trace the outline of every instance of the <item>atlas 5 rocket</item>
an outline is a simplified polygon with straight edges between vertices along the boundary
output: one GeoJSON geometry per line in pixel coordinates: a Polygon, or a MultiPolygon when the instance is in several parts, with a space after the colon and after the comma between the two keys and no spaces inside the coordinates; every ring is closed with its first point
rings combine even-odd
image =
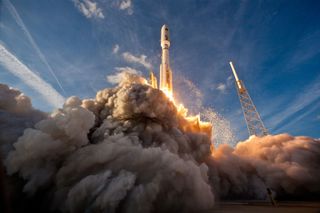
{"type": "Polygon", "coordinates": [[[162,53],[162,57],[160,67],[160,90],[164,91],[171,95],[172,96],[173,89],[172,84],[172,73],[169,62],[169,51],[170,43],[169,34],[169,30],[167,26],[165,25],[163,25],[161,29],[161,41],[162,53]]]}

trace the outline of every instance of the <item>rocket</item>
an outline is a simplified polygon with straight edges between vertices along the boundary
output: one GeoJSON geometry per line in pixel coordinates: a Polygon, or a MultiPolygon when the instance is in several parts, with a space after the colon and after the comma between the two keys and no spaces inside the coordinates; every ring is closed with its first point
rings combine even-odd
{"type": "Polygon", "coordinates": [[[169,51],[170,43],[169,34],[169,30],[167,26],[165,25],[163,25],[161,29],[161,39],[162,55],[160,67],[160,89],[168,94],[172,97],[173,88],[172,85],[172,73],[169,62],[169,51]]]}

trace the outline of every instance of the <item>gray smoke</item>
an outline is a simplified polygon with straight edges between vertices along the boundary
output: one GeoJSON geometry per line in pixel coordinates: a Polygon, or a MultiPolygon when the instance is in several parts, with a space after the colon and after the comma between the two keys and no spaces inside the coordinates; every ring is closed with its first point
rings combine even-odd
{"type": "Polygon", "coordinates": [[[18,137],[22,135],[25,128],[32,127],[37,122],[43,119],[48,115],[38,110],[36,110],[32,107],[30,99],[18,90],[13,88],[10,88],[6,85],[0,83],[0,155],[3,155],[9,151],[12,147],[12,143],[16,141],[18,137]]]}
{"type": "Polygon", "coordinates": [[[210,140],[206,134],[194,132],[184,132],[181,125],[187,125],[188,121],[177,113],[177,109],[162,92],[144,84],[145,80],[138,76],[128,73],[122,73],[122,80],[117,87],[103,90],[98,92],[95,99],[82,101],[76,97],[69,98],[61,109],[56,110],[47,118],[37,123],[34,128],[27,128],[14,145],[14,150],[9,153],[5,162],[8,174],[18,174],[26,181],[23,191],[31,196],[45,188],[53,199],[51,210],[59,210],[67,212],[91,211],[124,212],[168,212],[200,210],[208,209],[213,206],[214,197],[209,184],[207,173],[208,167],[202,162],[210,153],[210,140]]]}
{"type": "MultiPolygon", "coordinates": [[[[216,198],[243,198],[266,199],[266,188],[270,188],[279,195],[302,196],[307,194],[320,195],[320,172],[320,140],[304,137],[295,137],[285,134],[262,137],[251,137],[246,141],[238,143],[235,148],[223,143],[210,151],[210,145],[213,143],[208,135],[197,130],[190,121],[178,113],[174,104],[159,90],[151,88],[143,78],[131,73],[123,72],[109,78],[119,84],[115,87],[99,91],[94,99],[81,100],[75,96],[67,99],[62,108],[58,109],[29,128],[25,129],[23,135],[17,134],[13,138],[18,138],[6,156],[5,164],[8,175],[19,176],[23,181],[23,193],[51,204],[45,210],[68,212],[177,212],[200,211],[212,208],[216,198]]],[[[15,114],[25,107],[22,101],[14,107],[3,107],[13,98],[6,98],[1,105],[4,112],[15,114]]],[[[30,119],[40,112],[29,108],[30,119]]],[[[2,135],[15,126],[0,129],[2,135]]],[[[11,97],[17,97],[22,94],[17,92],[11,97]]]]}
{"type": "Polygon", "coordinates": [[[221,145],[213,151],[212,156],[207,162],[210,169],[210,178],[215,191],[219,193],[220,197],[227,198],[249,198],[262,199],[266,198],[266,188],[270,188],[276,193],[278,197],[287,199],[291,197],[295,198],[304,199],[311,198],[315,199],[320,197],[320,140],[302,136],[298,137],[294,137],[287,134],[281,134],[277,135],[270,135],[263,137],[259,137],[251,136],[248,140],[238,143],[235,148],[225,145],[221,145]]]}

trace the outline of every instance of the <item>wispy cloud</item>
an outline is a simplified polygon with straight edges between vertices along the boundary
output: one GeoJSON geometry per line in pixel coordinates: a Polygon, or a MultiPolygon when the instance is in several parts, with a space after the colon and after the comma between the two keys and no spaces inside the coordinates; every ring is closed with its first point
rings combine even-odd
{"type": "Polygon", "coordinates": [[[46,57],[44,55],[40,49],[37,44],[34,40],[32,36],[24,23],[21,18],[14,6],[13,6],[9,0],[3,0],[4,4],[8,9],[10,13],[13,17],[18,25],[20,26],[22,30],[25,34],[26,35],[28,40],[31,44],[34,49],[42,62],[44,63],[48,70],[59,86],[60,88],[63,92],[65,95],[65,91],[61,83],[57,77],[55,73],[47,61],[46,57]]]}
{"type": "Polygon", "coordinates": [[[97,6],[97,3],[91,0],[73,0],[74,4],[83,15],[88,18],[97,18],[104,19],[105,17],[102,11],[102,9],[97,6]]]}
{"type": "Polygon", "coordinates": [[[225,93],[227,90],[228,89],[229,89],[232,84],[232,79],[234,78],[230,75],[225,81],[224,83],[218,83],[218,85],[213,89],[215,89],[221,92],[221,93],[225,93]]]}
{"type": "Polygon", "coordinates": [[[119,9],[122,10],[126,10],[129,15],[132,15],[133,13],[133,5],[131,0],[121,0],[119,5],[119,9]]]}
{"type": "MultiPolygon", "coordinates": [[[[288,107],[284,107],[284,110],[281,111],[273,115],[268,122],[272,124],[274,126],[273,130],[277,130],[284,129],[282,128],[289,125],[293,122],[284,123],[285,121],[295,114],[301,111],[310,106],[316,102],[319,101],[320,97],[320,76],[318,76],[314,81],[313,83],[312,83],[303,90],[302,91],[292,102],[288,103],[288,107]]],[[[313,111],[317,109],[317,107],[310,107],[312,108],[307,111],[309,112],[305,112],[292,121],[297,121],[296,119],[299,118],[298,121],[299,120],[311,113],[313,111]]]]}
{"type": "Polygon", "coordinates": [[[318,41],[320,37],[320,30],[318,30],[304,37],[299,41],[297,46],[293,52],[290,59],[289,58],[287,66],[290,70],[291,69],[297,66],[306,62],[314,57],[320,53],[320,44],[318,41]]]}
{"type": "Polygon", "coordinates": [[[112,50],[113,55],[114,54],[117,54],[118,53],[120,48],[118,44],[115,44],[112,50]]]}
{"type": "Polygon", "coordinates": [[[225,92],[227,88],[226,84],[222,83],[219,83],[217,87],[215,88],[218,90],[223,93],[225,92]]]}
{"type": "MultiPolygon", "coordinates": [[[[304,118],[312,113],[316,110],[320,108],[320,102],[316,103],[311,105],[314,105],[308,110],[301,114],[300,114],[296,117],[288,122],[287,121],[284,125],[277,129],[278,132],[283,131],[285,129],[289,129],[287,128],[292,127],[292,125],[296,124],[304,118]]],[[[320,120],[320,116],[318,116],[319,121],[320,120]]],[[[317,117],[316,118],[317,120],[317,117]]]]}
{"type": "Polygon", "coordinates": [[[128,72],[134,74],[140,75],[141,73],[141,72],[131,67],[115,67],[115,70],[119,72],[128,72]]]}
{"type": "Polygon", "coordinates": [[[122,55],[125,61],[126,60],[128,62],[132,63],[136,63],[144,66],[145,68],[149,69],[153,68],[152,67],[151,63],[150,63],[146,61],[147,57],[148,56],[142,55],[138,56],[134,56],[132,53],[128,52],[124,52],[122,55]]]}
{"type": "Polygon", "coordinates": [[[6,68],[9,72],[13,74],[19,78],[26,84],[35,90],[39,93],[40,93],[43,98],[48,101],[48,103],[55,107],[61,107],[64,101],[64,98],[49,84],[33,72],[24,64],[4,47],[0,43],[0,65],[1,65],[6,68]]]}

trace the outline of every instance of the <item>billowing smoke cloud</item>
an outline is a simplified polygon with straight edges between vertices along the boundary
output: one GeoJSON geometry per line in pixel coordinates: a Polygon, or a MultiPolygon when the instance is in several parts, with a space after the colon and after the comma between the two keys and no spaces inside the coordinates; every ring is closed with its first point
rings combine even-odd
{"type": "Polygon", "coordinates": [[[45,118],[46,114],[38,110],[36,110],[32,107],[30,99],[22,93],[16,89],[10,88],[6,85],[0,83],[0,154],[3,154],[9,151],[12,147],[12,143],[16,141],[19,136],[22,135],[24,129],[31,127],[37,122],[45,118]]]}
{"type": "Polygon", "coordinates": [[[145,79],[125,72],[118,87],[103,90],[98,92],[94,100],[81,100],[76,97],[69,98],[61,109],[54,112],[47,118],[37,123],[34,128],[27,128],[14,145],[14,150],[9,153],[5,163],[9,175],[17,173],[26,181],[22,191],[32,196],[45,188],[47,199],[52,199],[52,210],[58,210],[70,212],[79,212],[88,210],[114,212],[170,212],[204,209],[210,209],[213,205],[214,197],[209,184],[207,173],[208,167],[202,162],[210,153],[210,140],[206,134],[193,131],[188,132],[184,131],[190,125],[186,119],[178,114],[176,107],[161,91],[152,88],[145,84],[145,79]]]}
{"type": "Polygon", "coordinates": [[[235,148],[225,145],[221,145],[213,151],[212,156],[207,163],[211,169],[210,176],[214,189],[219,193],[220,197],[227,198],[249,198],[262,199],[266,197],[266,189],[268,188],[276,192],[278,197],[287,199],[292,198],[300,198],[304,199],[311,198],[315,199],[320,197],[320,140],[302,136],[298,137],[294,137],[287,134],[281,134],[279,135],[269,135],[261,138],[252,136],[246,141],[238,143],[235,148]]]}
{"type": "MultiPolygon", "coordinates": [[[[234,147],[224,144],[211,150],[211,135],[201,132],[197,122],[192,122],[178,113],[176,106],[159,90],[151,88],[143,77],[127,72],[108,78],[113,81],[121,79],[118,86],[99,91],[94,99],[81,100],[76,97],[69,97],[61,109],[52,112],[49,116],[35,124],[34,128],[27,128],[7,155],[5,166],[9,175],[18,175],[24,180],[23,192],[36,199],[40,199],[42,203],[49,203],[51,211],[72,212],[177,212],[200,211],[213,208],[215,198],[244,198],[265,199],[267,187],[271,189],[279,195],[302,196],[309,193],[319,195],[320,144],[319,140],[306,137],[294,137],[284,134],[260,138],[252,137],[234,147]]],[[[45,206],[47,212],[49,206],[45,206]]]]}

